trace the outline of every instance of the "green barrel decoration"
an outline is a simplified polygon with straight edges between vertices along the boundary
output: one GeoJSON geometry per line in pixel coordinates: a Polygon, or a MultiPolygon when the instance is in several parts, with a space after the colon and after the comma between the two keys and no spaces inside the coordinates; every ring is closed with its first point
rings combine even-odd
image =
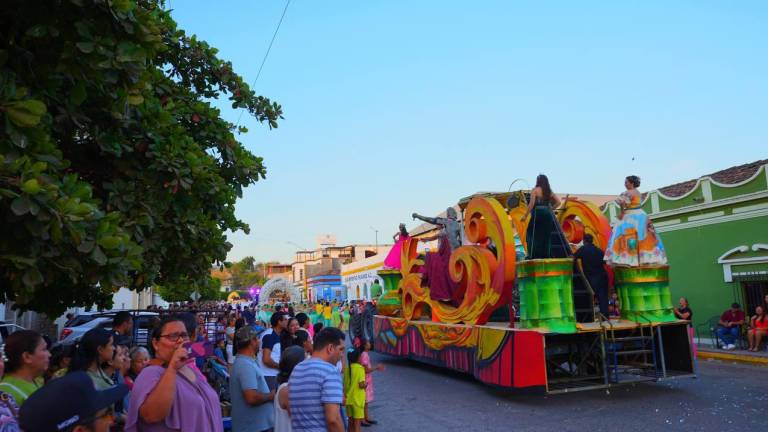
{"type": "Polygon", "coordinates": [[[669,266],[641,266],[639,267],[614,267],[614,284],[619,297],[622,318],[642,323],[649,322],[669,322],[676,321],[673,311],[673,305],[669,285],[669,266]]]}
{"type": "Polygon", "coordinates": [[[398,292],[398,285],[402,276],[399,270],[381,270],[376,273],[383,279],[382,295],[377,299],[376,310],[377,314],[388,316],[399,316],[402,308],[402,303],[400,294],[398,292]]]}
{"type": "Polygon", "coordinates": [[[520,327],[525,328],[540,328],[559,333],[576,333],[576,325],[572,290],[573,258],[558,258],[556,259],[538,259],[522,261],[517,263],[517,276],[520,299],[520,327]]]}

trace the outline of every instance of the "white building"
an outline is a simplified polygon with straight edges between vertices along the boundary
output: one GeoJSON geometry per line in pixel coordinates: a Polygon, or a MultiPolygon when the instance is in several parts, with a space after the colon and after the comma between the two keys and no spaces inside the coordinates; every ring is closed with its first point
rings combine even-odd
{"type": "Polygon", "coordinates": [[[125,288],[120,288],[113,296],[113,309],[145,309],[151,305],[160,306],[166,308],[169,304],[164,301],[160,295],[155,293],[153,288],[143,290],[139,292],[125,288]]]}
{"type": "Polygon", "coordinates": [[[372,300],[371,285],[377,280],[383,287],[383,282],[376,272],[383,268],[383,261],[387,253],[383,253],[358,261],[347,264],[341,266],[342,285],[346,287],[347,291],[347,299],[352,300],[372,300]]]}

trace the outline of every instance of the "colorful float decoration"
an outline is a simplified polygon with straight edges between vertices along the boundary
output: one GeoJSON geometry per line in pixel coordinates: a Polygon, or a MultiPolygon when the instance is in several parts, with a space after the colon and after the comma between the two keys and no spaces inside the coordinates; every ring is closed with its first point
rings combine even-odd
{"type": "MultiPolygon", "coordinates": [[[[377,351],[471,374],[485,384],[511,390],[539,390],[552,393],[599,388],[646,380],[656,381],[680,376],[693,376],[694,367],[687,322],[670,319],[671,305],[668,282],[668,267],[617,269],[615,277],[621,304],[622,319],[609,319],[594,311],[594,294],[571,257],[528,260],[518,260],[519,244],[527,251],[526,235],[527,223],[520,220],[526,209],[527,191],[473,196],[458,203],[463,213],[464,244],[452,251],[446,271],[457,287],[453,302],[431,299],[429,286],[424,283],[425,257],[417,252],[419,238],[410,238],[401,245],[401,270],[383,270],[379,272],[384,284],[374,320],[375,347],[377,351]],[[589,312],[583,313],[586,300],[589,312]]],[[[567,196],[557,217],[567,240],[575,251],[587,232],[593,236],[595,245],[605,249],[611,235],[611,224],[594,204],[567,196]]]]}

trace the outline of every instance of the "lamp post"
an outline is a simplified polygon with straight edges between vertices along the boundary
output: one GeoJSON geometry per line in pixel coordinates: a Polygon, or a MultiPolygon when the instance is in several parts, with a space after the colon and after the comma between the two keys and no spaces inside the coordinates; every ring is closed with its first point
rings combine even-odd
{"type": "Polygon", "coordinates": [[[373,230],[375,232],[375,236],[376,254],[378,254],[379,253],[378,248],[378,230],[375,228],[371,226],[368,227],[373,230]]]}

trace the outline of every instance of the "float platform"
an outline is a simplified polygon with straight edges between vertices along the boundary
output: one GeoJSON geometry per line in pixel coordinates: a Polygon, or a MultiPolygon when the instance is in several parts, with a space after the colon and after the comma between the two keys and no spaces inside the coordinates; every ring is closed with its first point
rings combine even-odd
{"type": "Polygon", "coordinates": [[[468,373],[484,384],[511,391],[530,391],[544,393],[560,393],[583,390],[600,389],[644,381],[658,381],[695,376],[695,364],[687,321],[641,323],[624,320],[578,323],[576,333],[557,333],[541,329],[510,328],[507,322],[491,322],[484,325],[451,324],[376,315],[374,319],[374,343],[376,351],[392,356],[411,359],[434,366],[468,373]]]}

